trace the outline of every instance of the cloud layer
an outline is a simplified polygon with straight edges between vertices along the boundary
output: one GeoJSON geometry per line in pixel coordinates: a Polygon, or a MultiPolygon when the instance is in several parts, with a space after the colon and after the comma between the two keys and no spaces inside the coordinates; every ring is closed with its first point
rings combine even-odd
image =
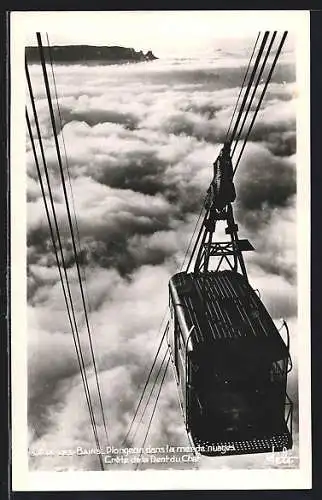
{"type": "MultiPolygon", "coordinates": [[[[90,320],[111,444],[121,446],[158,344],[158,331],[168,302],[167,287],[169,278],[180,266],[212,174],[211,166],[225,138],[245,68],[241,59],[230,57],[229,64],[223,59],[201,61],[178,60],[123,66],[60,66],[55,69],[62,125],[57,114],[61,142],[63,132],[82,248],[78,256],[85,269],[87,294],[90,307],[90,320]]],[[[260,289],[265,304],[276,321],[283,316],[292,324],[292,341],[296,360],[296,294],[295,201],[296,193],[295,90],[293,65],[286,61],[276,71],[236,176],[237,199],[236,214],[242,236],[250,239],[258,251],[247,258],[250,280],[260,289]]],[[[93,439],[74,348],[29,142],[27,139],[28,253],[28,340],[29,372],[28,377],[30,449],[63,449],[93,446],[93,439]]],[[[100,411],[78,288],[75,264],[54,145],[39,66],[32,66],[31,71],[65,255],[78,317],[85,361],[88,370],[95,411],[100,411]]],[[[176,394],[175,382],[169,372],[159,401],[158,408],[146,446],[188,445],[176,394]]],[[[97,456],[55,456],[30,457],[30,468],[43,470],[98,469],[97,456]]],[[[207,468],[230,467],[267,467],[265,457],[202,459],[198,466],[207,468]]],[[[142,429],[128,445],[139,446],[144,436],[142,429]]],[[[296,400],[296,367],[291,379],[290,390],[296,400]]],[[[98,419],[99,437],[104,437],[102,422],[98,419]]]]}

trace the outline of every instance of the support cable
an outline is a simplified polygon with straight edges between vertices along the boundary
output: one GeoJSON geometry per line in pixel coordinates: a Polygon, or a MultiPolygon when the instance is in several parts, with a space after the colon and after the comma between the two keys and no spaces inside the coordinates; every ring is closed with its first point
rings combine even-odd
{"type": "Polygon", "coordinates": [[[243,129],[249,113],[251,108],[252,103],[256,94],[258,87],[260,83],[261,79],[263,73],[269,56],[271,51],[271,49],[277,34],[277,31],[274,31],[270,42],[264,59],[258,75],[257,78],[256,82],[254,86],[253,91],[243,118],[234,146],[233,150],[231,154],[231,158],[232,158],[234,154],[239,140],[240,140],[243,129]]]}
{"type": "MultiPolygon", "coordinates": [[[[266,31],[263,37],[261,44],[247,87],[235,124],[231,137],[230,142],[233,142],[235,136],[244,110],[251,87],[257,72],[260,61],[266,45],[269,34],[270,33],[266,31]]],[[[258,76],[257,77],[255,87],[253,90],[250,101],[247,105],[247,109],[243,119],[243,121],[237,137],[233,152],[234,153],[249,112],[253,100],[268,58],[277,33],[275,31],[273,34],[258,76]]],[[[186,270],[188,272],[196,250],[204,229],[204,224],[202,224],[194,245],[186,270]]],[[[280,46],[275,57],[272,67],[264,88],[263,92],[265,92],[273,70],[282,47],[280,46]]],[[[250,129],[251,130],[264,95],[262,94],[251,124],[250,129]]],[[[243,146],[233,173],[236,171],[242,153],[246,143],[245,141],[243,146]]],[[[257,38],[251,58],[253,57],[254,51],[258,41],[258,36],[257,38]]],[[[227,138],[231,125],[230,125],[226,137],[227,138]]],[[[206,220],[208,212],[205,215],[204,220],[206,220]]],[[[246,137],[248,138],[250,132],[249,130],[246,137]]],[[[235,109],[237,109],[237,103],[235,109]]]]}
{"type": "Polygon", "coordinates": [[[274,59],[270,70],[265,83],[263,90],[255,111],[247,133],[242,147],[234,169],[233,174],[235,174],[239,164],[242,155],[252,129],[259,110],[265,94],[268,85],[272,76],[274,70],[281,51],[288,33],[286,30],[283,34],[274,59]]]}
{"type": "Polygon", "coordinates": [[[91,354],[92,357],[95,376],[102,416],[105,433],[107,442],[109,442],[101,394],[98,375],[92,341],[92,338],[88,315],[86,307],[84,292],[78,259],[75,237],[72,221],[65,181],[61,156],[59,147],[58,138],[54,114],[46,66],[42,42],[41,38],[41,34],[37,31],[37,38],[43,72],[45,86],[54,136],[59,167],[67,214],[71,236],[77,272],[85,318],[88,335],[91,354]]]}
{"type": "MultiPolygon", "coordinates": [[[[77,239],[79,253],[83,252],[82,251],[80,235],[78,223],[76,215],[74,194],[73,191],[70,172],[69,164],[66,146],[63,130],[63,123],[62,116],[59,103],[56,80],[52,55],[52,51],[49,40],[48,33],[46,33],[47,42],[48,48],[49,59],[50,63],[55,95],[56,105],[58,112],[60,123],[60,128],[63,146],[65,159],[66,168],[71,195],[73,212],[76,231],[76,241],[77,239]]],[[[85,268],[82,268],[83,272],[84,288],[89,309],[90,311],[90,303],[87,291],[87,287],[86,276],[85,268]]]]}
{"type": "MultiPolygon", "coordinates": [[[[58,94],[53,62],[51,46],[50,45],[48,33],[46,33],[47,42],[48,48],[49,59],[50,63],[55,95],[56,104],[59,116],[60,124],[60,128],[64,152],[66,168],[70,190],[72,202],[72,207],[74,218],[76,233],[76,240],[78,244],[78,250],[81,255],[82,250],[79,227],[76,214],[74,194],[73,191],[71,179],[69,164],[66,146],[63,130],[63,123],[62,116],[59,103],[58,94]]],[[[107,440],[107,444],[109,444],[106,421],[105,416],[101,394],[98,382],[96,379],[97,384],[99,399],[106,438],[107,440]]],[[[88,296],[87,287],[86,272],[84,267],[81,267],[83,273],[84,289],[89,312],[91,311],[90,301],[88,296]]],[[[96,369],[94,359],[94,370],[96,369]]],[[[97,375],[96,371],[94,375],[97,375]]]]}
{"type": "MultiPolygon", "coordinates": [[[[63,254],[61,254],[67,287],[69,294],[69,298],[71,302],[71,306],[73,318],[75,325],[75,331],[72,320],[64,282],[60,264],[58,256],[58,252],[53,227],[51,221],[43,183],[35,145],[28,113],[26,108],[26,119],[28,131],[31,143],[35,162],[45,208],[55,254],[56,261],[58,268],[64,296],[66,307],[71,328],[81,376],[83,383],[86,401],[88,406],[89,413],[95,441],[97,446],[99,447],[99,443],[97,431],[92,404],[90,396],[84,360],[82,354],[74,309],[71,297],[69,284],[63,254]]],[[[104,469],[104,465],[100,456],[100,464],[103,471],[104,469]]],[[[57,231],[61,253],[62,249],[59,234],[57,231]]],[[[48,186],[51,199],[52,199],[50,184],[48,186]]],[[[56,214],[54,213],[55,224],[57,224],[56,214]]],[[[37,127],[38,130],[39,123],[37,127]]]]}
{"type": "MultiPolygon", "coordinates": [[[[159,388],[154,405],[153,409],[148,426],[141,450],[139,457],[139,461],[142,455],[142,450],[144,450],[145,445],[150,429],[155,412],[156,408],[160,395],[168,368],[170,360],[170,355],[169,357],[166,364],[162,378],[159,388]]],[[[140,462],[138,462],[136,469],[137,470],[140,464],[140,462]]],[[[164,360],[165,362],[165,357],[164,360]]]]}
{"type": "Polygon", "coordinates": [[[269,34],[269,31],[266,31],[264,34],[258,53],[255,62],[250,78],[247,85],[246,91],[244,95],[240,109],[235,123],[234,128],[229,141],[231,143],[234,141],[236,132],[239,125],[240,120],[243,113],[246,102],[256,73],[263,53],[269,34]]]}
{"type": "Polygon", "coordinates": [[[260,35],[260,31],[257,36],[249,62],[245,73],[244,77],[238,96],[234,110],[229,124],[229,127],[226,134],[225,141],[226,143],[229,134],[234,117],[237,110],[238,105],[244,86],[250,67],[256,48],[260,35]]]}
{"type": "Polygon", "coordinates": [[[158,380],[163,364],[169,349],[168,347],[167,347],[164,355],[157,373],[155,379],[151,388],[142,413],[139,421],[137,425],[136,429],[132,438],[132,441],[134,441],[140,426],[147,410],[149,404],[152,397],[152,395],[158,380]]]}
{"type": "Polygon", "coordinates": [[[135,413],[132,419],[132,420],[125,437],[122,443],[122,447],[125,444],[129,436],[133,426],[136,417],[143,399],[153,371],[160,351],[164,340],[169,328],[169,320],[166,325],[165,329],[158,347],[156,355],[155,354],[154,360],[149,373],[142,392],[139,402],[136,408],[135,413]]]}
{"type": "MultiPolygon", "coordinates": [[[[182,271],[187,257],[193,240],[202,215],[202,213],[204,209],[204,202],[202,202],[202,204],[200,212],[196,223],[194,229],[193,233],[191,237],[185,253],[183,262],[182,263],[180,270],[181,273],[182,271]]],[[[189,265],[188,266],[189,268],[189,265]]]]}
{"type": "MultiPolygon", "coordinates": [[[[82,366],[82,370],[84,370],[86,381],[86,389],[87,387],[86,395],[89,395],[89,391],[86,374],[85,364],[82,353],[79,334],[74,306],[67,272],[67,268],[64,256],[62,243],[58,223],[56,211],[49,178],[48,169],[44,151],[43,143],[40,128],[31,81],[27,62],[25,59],[25,68],[28,87],[36,128],[37,134],[47,185],[50,203],[53,216],[54,222],[61,259],[63,269],[68,293],[74,326],[72,322],[71,323],[72,332],[74,333],[74,329],[79,346],[82,366]]],[[[38,164],[36,149],[34,149],[34,155],[36,164],[39,168],[39,162],[38,164]]],[[[68,300],[66,304],[68,315],[70,316],[68,300]]],[[[55,252],[57,248],[54,237],[53,242],[55,252]]],[[[41,184],[44,189],[40,172],[39,169],[40,180],[41,184]]],[[[33,137],[31,134],[32,145],[34,144],[33,137]]],[[[28,126],[29,117],[26,116],[28,126]]],[[[64,289],[64,283],[62,279],[62,285],[64,289]]],[[[92,405],[90,401],[90,406],[92,409],[92,405]]]]}
{"type": "Polygon", "coordinates": [[[186,268],[186,271],[187,273],[192,262],[195,252],[197,248],[198,244],[203,232],[205,231],[204,222],[206,219],[209,213],[209,209],[208,209],[205,214],[204,217],[203,222],[201,226],[197,237],[191,254],[188,264],[186,268]]]}

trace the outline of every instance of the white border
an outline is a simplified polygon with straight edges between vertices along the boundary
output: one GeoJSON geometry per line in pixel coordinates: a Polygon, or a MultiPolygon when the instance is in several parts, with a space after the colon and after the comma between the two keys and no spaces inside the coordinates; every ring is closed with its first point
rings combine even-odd
{"type": "MultiPolygon", "coordinates": [[[[297,170],[298,202],[297,206],[298,228],[298,277],[299,385],[299,434],[300,468],[295,470],[233,470],[145,471],[125,472],[117,471],[95,472],[29,472],[27,454],[27,347],[26,324],[26,239],[25,235],[26,221],[25,199],[26,195],[25,148],[25,131],[24,42],[26,33],[41,31],[64,31],[77,23],[77,29],[81,31],[85,25],[88,30],[91,15],[96,22],[103,22],[101,12],[17,12],[11,13],[11,178],[11,236],[12,344],[11,348],[12,372],[12,486],[14,491],[89,490],[129,490],[188,489],[222,489],[226,490],[243,489],[311,489],[311,442],[310,333],[310,219],[309,215],[310,197],[310,148],[309,97],[310,80],[309,51],[309,11],[209,11],[206,16],[213,15],[230,35],[243,26],[243,32],[252,32],[265,29],[290,30],[297,34],[297,84],[298,94],[297,125],[297,170]]],[[[181,13],[186,17],[189,10],[181,13]]]]}

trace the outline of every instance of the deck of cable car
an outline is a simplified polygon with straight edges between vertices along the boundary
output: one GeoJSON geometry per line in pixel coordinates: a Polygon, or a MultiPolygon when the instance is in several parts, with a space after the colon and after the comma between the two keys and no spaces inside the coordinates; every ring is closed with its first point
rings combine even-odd
{"type": "Polygon", "coordinates": [[[190,430],[191,436],[194,446],[198,447],[200,453],[206,456],[233,455],[263,453],[269,453],[273,451],[277,452],[286,450],[292,448],[292,439],[288,427],[284,421],[283,427],[278,430],[263,429],[255,434],[245,432],[245,430],[239,432],[214,434],[214,424],[212,421],[208,423],[203,420],[199,428],[196,424],[190,430]]]}

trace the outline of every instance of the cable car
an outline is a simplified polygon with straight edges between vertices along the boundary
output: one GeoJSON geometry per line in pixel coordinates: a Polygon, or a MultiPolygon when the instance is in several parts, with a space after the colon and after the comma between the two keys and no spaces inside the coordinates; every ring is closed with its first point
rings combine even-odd
{"type": "Polygon", "coordinates": [[[289,330],[284,321],[287,338],[285,342],[257,293],[249,283],[242,252],[254,250],[249,241],[238,239],[238,227],[235,223],[231,203],[236,198],[229,149],[226,144],[214,165],[214,177],[205,201],[206,212],[187,269],[172,276],[169,283],[169,296],[171,315],[171,327],[168,334],[168,342],[172,358],[188,435],[201,454],[210,456],[282,451],[292,447],[292,422],[293,404],[287,394],[287,375],[292,366],[289,349],[289,330]],[[227,241],[214,241],[215,228],[218,222],[226,224],[227,241]],[[196,255],[193,271],[188,272],[194,255],[196,255]],[[210,262],[216,259],[217,267],[210,269],[210,262]]]}

